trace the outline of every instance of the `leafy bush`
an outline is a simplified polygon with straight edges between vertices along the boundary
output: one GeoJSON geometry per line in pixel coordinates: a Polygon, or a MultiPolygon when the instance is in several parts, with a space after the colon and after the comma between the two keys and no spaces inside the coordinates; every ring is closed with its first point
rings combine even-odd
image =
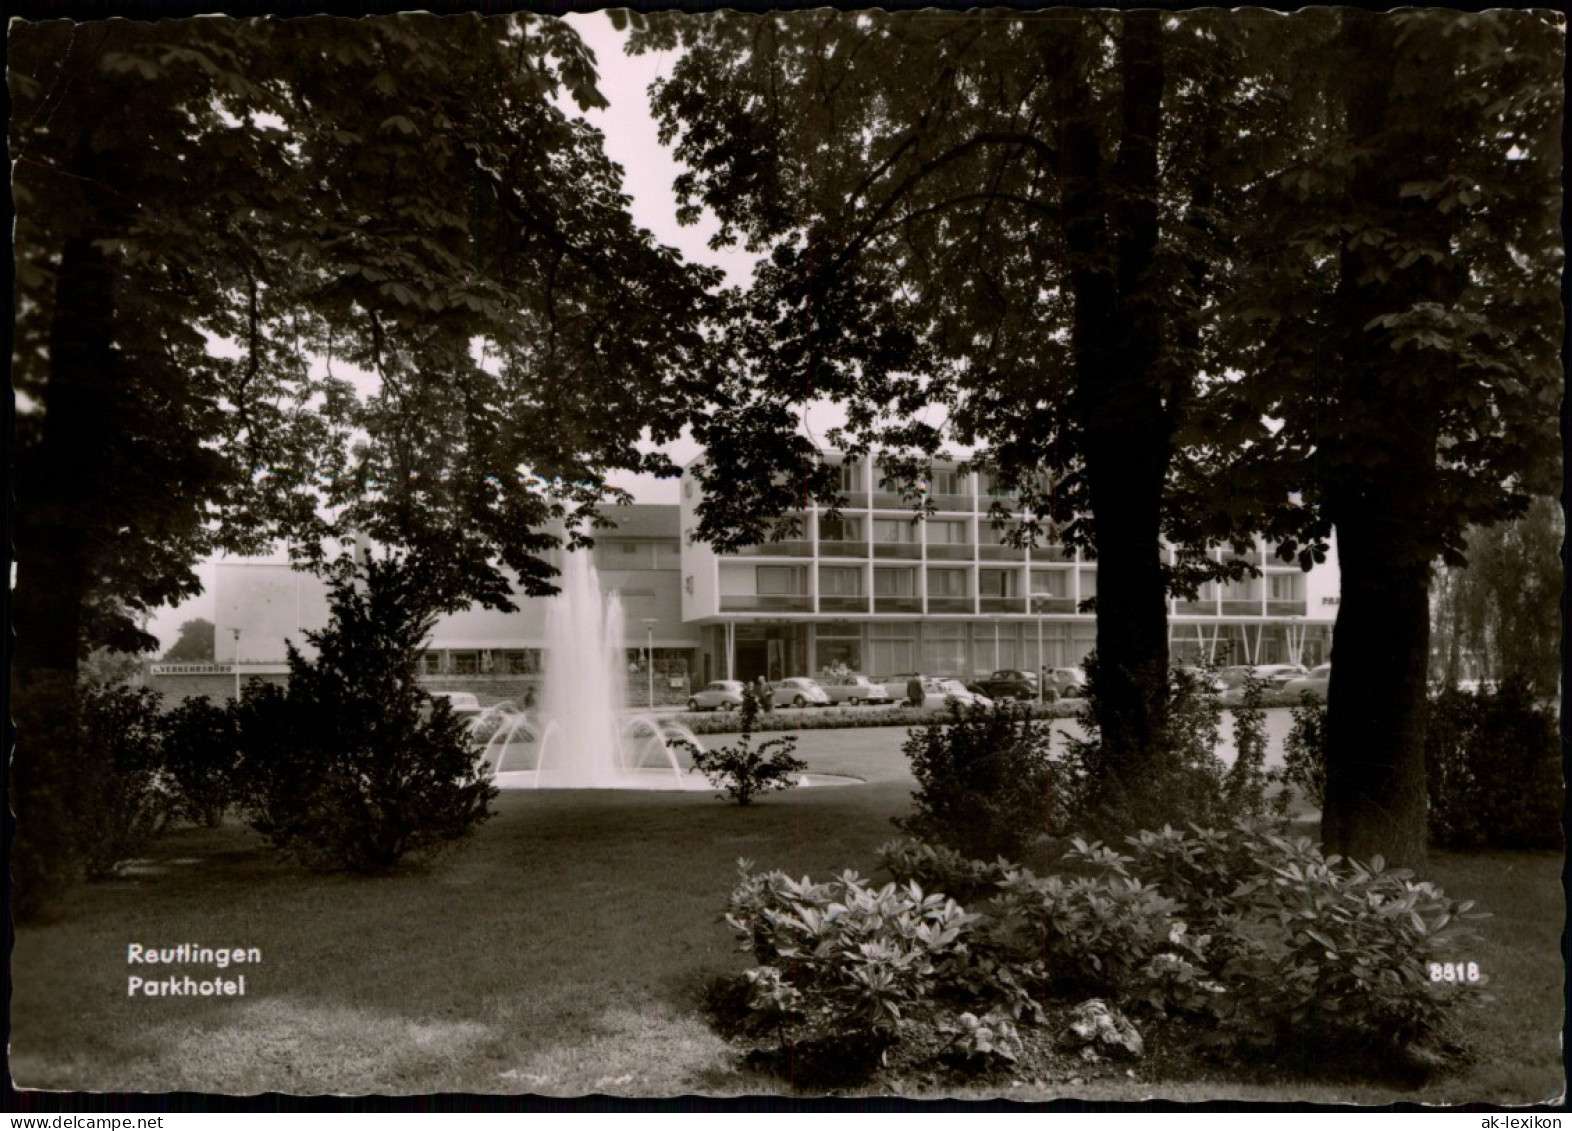
{"type": "Polygon", "coordinates": [[[978,897],[990,895],[1014,866],[1002,858],[993,863],[973,859],[943,845],[937,845],[913,839],[889,841],[875,850],[880,862],[899,883],[917,882],[926,891],[941,891],[966,904],[978,897]]]}
{"type": "Polygon", "coordinates": [[[163,766],[173,786],[175,811],[194,823],[217,827],[227,811],[239,797],[239,754],[236,740],[234,716],[229,707],[216,705],[205,697],[184,699],[164,715],[161,726],[163,731],[163,766]]]}
{"type": "Polygon", "coordinates": [[[160,696],[150,689],[118,684],[91,684],[81,688],[81,761],[84,771],[80,776],[77,797],[80,807],[79,846],[88,879],[112,877],[166,827],[175,805],[172,783],[162,769],[162,724],[160,696]]]}
{"type": "Polygon", "coordinates": [[[10,763],[10,799],[16,822],[11,854],[11,907],[17,921],[35,919],[83,876],[79,826],[90,821],[82,802],[83,752],[77,685],[68,675],[52,673],[19,673],[13,680],[10,708],[19,741],[10,763]]]}
{"type": "Polygon", "coordinates": [[[945,845],[969,857],[986,859],[1002,856],[1018,859],[1034,849],[1043,838],[1066,834],[1080,810],[1083,786],[1079,769],[1072,761],[1052,757],[1052,731],[1015,705],[1006,703],[991,708],[951,706],[950,718],[910,732],[903,749],[918,785],[912,814],[893,821],[907,835],[945,845]]]}
{"type": "Polygon", "coordinates": [[[797,739],[790,737],[768,740],[753,749],[752,734],[762,706],[750,688],[744,695],[740,713],[742,726],[740,741],[734,745],[705,750],[683,739],[673,740],[672,745],[681,747],[689,753],[695,771],[703,773],[713,786],[721,789],[741,806],[749,805],[757,794],[793,788],[798,784],[796,775],[807,769],[806,764],[793,755],[797,739]]]}
{"type": "Polygon", "coordinates": [[[1292,724],[1284,744],[1284,779],[1288,784],[1297,786],[1318,809],[1324,800],[1326,778],[1325,757],[1326,733],[1326,702],[1307,693],[1302,693],[1300,703],[1292,709],[1292,724]]]}
{"type": "Polygon", "coordinates": [[[1263,708],[1265,684],[1252,674],[1245,681],[1242,700],[1234,713],[1236,759],[1224,776],[1219,816],[1229,820],[1285,819],[1291,798],[1286,788],[1270,792],[1280,777],[1265,768],[1267,751],[1266,717],[1263,708]]]}
{"type": "Polygon", "coordinates": [[[995,933],[1019,962],[1040,959],[1049,991],[1061,995],[1103,994],[1129,1002],[1145,1001],[1160,1012],[1169,1005],[1194,1008],[1207,986],[1200,974],[1207,939],[1191,934],[1179,915],[1180,905],[1151,884],[1121,871],[1125,859],[1098,844],[1077,840],[1060,862],[1086,874],[1039,877],[1024,869],[1011,870],[1001,883],[991,909],[1001,928],[995,933]]]}
{"type": "MultiPolygon", "coordinates": [[[[744,860],[725,917],[759,965],[746,973],[751,1031],[773,1034],[783,1050],[792,1050],[796,1067],[817,1076],[830,1068],[853,1079],[868,1073],[905,1027],[919,1020],[936,1025],[947,1014],[940,988],[951,981],[952,967],[967,960],[967,941],[976,919],[946,895],[926,895],[916,883],[870,886],[852,871],[824,884],[793,880],[779,872],[755,874],[744,860]]],[[[1014,1052],[1014,1030],[996,1022],[968,1025],[951,1009],[956,1047],[965,1053],[1014,1052]]]]}
{"type": "Polygon", "coordinates": [[[488,804],[496,794],[486,769],[473,755],[467,726],[442,701],[433,702],[416,680],[417,656],[433,622],[432,583],[406,561],[368,562],[359,576],[339,576],[330,584],[331,622],[325,630],[306,634],[319,653],[311,661],[289,646],[290,682],[284,692],[255,683],[244,694],[237,725],[249,819],[282,852],[316,869],[386,873],[408,855],[427,856],[464,837],[489,816],[488,804]]]}
{"type": "Polygon", "coordinates": [[[1430,699],[1426,748],[1430,843],[1445,847],[1560,848],[1564,790],[1557,722],[1551,710],[1536,705],[1528,684],[1520,678],[1507,680],[1497,690],[1471,694],[1447,688],[1430,699]]]}
{"type": "MultiPolygon", "coordinates": [[[[760,716],[753,728],[754,732],[856,729],[872,727],[915,727],[948,720],[949,708],[914,708],[903,706],[837,706],[803,709],[778,709],[760,716]]],[[[741,730],[740,711],[688,713],[679,716],[680,720],[698,736],[737,733],[741,730]]],[[[1079,699],[1052,703],[1020,702],[1014,705],[1026,716],[1035,719],[1072,718],[1077,716],[1079,699]]]]}
{"type": "Polygon", "coordinates": [[[1277,1046],[1291,1041],[1332,1047],[1349,1041],[1376,1053],[1396,1054],[1444,1040],[1445,1020],[1455,1002],[1479,984],[1437,980],[1433,972],[1453,961],[1473,904],[1451,900],[1435,885],[1415,881],[1410,872],[1386,869],[1379,857],[1367,864],[1322,855],[1308,838],[1288,839],[1241,824],[1228,832],[1162,829],[1130,838],[1131,856],[1106,855],[1102,861],[1112,876],[1139,878],[1175,898],[1190,928],[1209,938],[1207,969],[1222,989],[1208,1004],[1227,1042],[1277,1046]]]}
{"type": "Polygon", "coordinates": [[[1104,756],[1098,712],[1101,708],[1099,673],[1095,656],[1087,659],[1086,709],[1081,717],[1085,738],[1067,740],[1072,759],[1086,769],[1086,812],[1076,823],[1078,831],[1105,836],[1123,836],[1135,829],[1183,819],[1222,826],[1241,819],[1281,818],[1288,800],[1268,794],[1274,777],[1264,769],[1265,735],[1261,709],[1267,700],[1262,687],[1247,688],[1236,713],[1236,732],[1241,742],[1240,755],[1231,769],[1217,753],[1223,705],[1208,676],[1177,667],[1169,671],[1167,729],[1156,757],[1142,766],[1138,793],[1116,779],[1104,756]]]}

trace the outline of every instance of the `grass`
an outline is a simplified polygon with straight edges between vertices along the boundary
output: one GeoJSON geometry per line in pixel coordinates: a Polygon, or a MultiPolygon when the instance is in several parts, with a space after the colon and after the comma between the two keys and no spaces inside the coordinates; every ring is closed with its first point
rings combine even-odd
{"type": "MultiPolygon", "coordinates": [[[[902,731],[854,730],[805,734],[798,750],[814,770],[864,777],[861,787],[789,791],[744,810],[701,793],[506,792],[474,840],[423,870],[382,880],[313,876],[277,862],[254,835],[238,825],[174,831],[132,878],[73,891],[49,921],[18,929],[13,959],[11,1066],[18,1086],[62,1090],[334,1093],[741,1094],[785,1091],[783,1081],[739,1071],[733,1050],[708,1028],[700,1003],[707,980],[745,965],[718,917],[740,856],[799,875],[874,869],[873,849],[894,834],[888,819],[905,811],[911,783],[898,747],[902,731]],[[261,947],[264,963],[248,969],[246,998],[127,998],[126,946],[189,943],[261,947]]],[[[1472,896],[1489,912],[1474,958],[1491,974],[1493,999],[1467,1020],[1481,1054],[1476,1062],[1418,1089],[1354,1082],[1249,1079],[1213,1071],[1190,1079],[1045,1082],[1007,1090],[1010,1097],[1136,1100],[1152,1096],[1341,1102],[1538,1102],[1561,1089],[1560,857],[1549,853],[1437,854],[1435,876],[1453,895],[1472,896]]]]}

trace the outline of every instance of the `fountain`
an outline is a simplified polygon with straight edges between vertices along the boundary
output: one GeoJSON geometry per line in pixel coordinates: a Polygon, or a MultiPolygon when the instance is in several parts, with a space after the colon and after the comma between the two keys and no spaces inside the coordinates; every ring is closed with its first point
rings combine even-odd
{"type": "Polygon", "coordinates": [[[597,573],[586,553],[567,553],[558,595],[551,599],[546,618],[546,666],[540,710],[520,710],[512,703],[499,704],[482,713],[472,724],[477,736],[485,736],[484,759],[491,764],[499,787],[686,790],[710,788],[702,777],[692,774],[677,739],[698,744],[691,730],[679,723],[625,710],[627,692],[622,605],[616,592],[602,599],[597,573]]]}
{"type": "MultiPolygon", "coordinates": [[[[673,791],[709,791],[715,788],[704,776],[693,772],[685,744],[700,745],[690,728],[648,712],[628,711],[624,619],[620,597],[614,592],[602,599],[597,573],[587,553],[567,553],[559,591],[547,609],[543,690],[539,711],[504,701],[486,709],[470,724],[484,759],[492,766],[494,784],[503,789],[639,789],[673,791]]],[[[829,774],[798,774],[799,786],[861,785],[861,779],[829,774]]]]}

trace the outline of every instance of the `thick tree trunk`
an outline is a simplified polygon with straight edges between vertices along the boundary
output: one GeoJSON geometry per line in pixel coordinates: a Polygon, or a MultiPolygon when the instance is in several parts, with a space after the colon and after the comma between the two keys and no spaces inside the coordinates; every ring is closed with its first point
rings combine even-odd
{"type": "Polygon", "coordinates": [[[1072,337],[1076,369],[1076,400],[1098,565],[1096,702],[1103,746],[1097,805],[1140,825],[1168,818],[1158,766],[1167,750],[1167,594],[1161,554],[1162,499],[1173,448],[1156,369],[1163,345],[1159,304],[1149,292],[1148,274],[1158,242],[1158,149],[1164,81],[1160,13],[1127,14],[1121,36],[1122,109],[1120,149],[1116,165],[1104,160],[1090,116],[1071,111],[1061,145],[1064,155],[1066,239],[1071,253],[1074,306],[1072,337]]]}
{"type": "Polygon", "coordinates": [[[1367,861],[1379,855],[1392,865],[1422,869],[1427,863],[1427,797],[1425,767],[1426,680],[1429,645],[1429,580],[1426,568],[1403,560],[1401,549],[1396,550],[1390,526],[1376,508],[1342,515],[1337,526],[1342,598],[1334,631],[1327,731],[1327,776],[1321,827],[1324,850],[1367,861]]]}
{"type": "Polygon", "coordinates": [[[90,235],[67,241],[59,265],[50,344],[50,368],[40,443],[18,460],[16,511],[17,582],[13,595],[13,621],[17,637],[14,667],[18,673],[41,671],[74,675],[82,648],[83,605],[93,581],[93,552],[85,532],[94,525],[88,514],[100,506],[106,477],[113,472],[105,463],[115,426],[112,391],[117,367],[113,341],[113,274],[90,235]]]}
{"type": "Polygon", "coordinates": [[[74,794],[81,740],[75,728],[77,667],[83,648],[83,608],[93,580],[93,548],[84,532],[93,525],[86,513],[98,504],[99,486],[112,471],[104,461],[114,423],[113,399],[105,394],[117,377],[113,341],[113,277],[101,251],[85,235],[66,243],[59,266],[50,344],[50,376],[39,444],[19,457],[15,502],[16,585],[11,594],[15,638],[10,691],[18,739],[11,765],[11,796],[17,824],[11,856],[15,911],[20,919],[35,916],[80,874],[76,823],[93,819],[74,794]]]}

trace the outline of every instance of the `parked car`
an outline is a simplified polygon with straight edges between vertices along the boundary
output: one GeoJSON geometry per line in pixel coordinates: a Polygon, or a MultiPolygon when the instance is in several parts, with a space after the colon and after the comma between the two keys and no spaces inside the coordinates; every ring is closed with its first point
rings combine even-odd
{"type": "Polygon", "coordinates": [[[433,700],[443,700],[447,702],[454,716],[467,721],[477,718],[483,710],[477,696],[473,693],[460,691],[432,691],[428,693],[433,700]]]}
{"type": "Polygon", "coordinates": [[[911,689],[914,682],[927,678],[921,672],[901,672],[878,677],[875,682],[882,684],[896,702],[916,706],[911,693],[911,689]]]}
{"type": "Polygon", "coordinates": [[[1289,681],[1305,677],[1311,673],[1303,664],[1268,664],[1255,667],[1256,676],[1265,683],[1267,690],[1281,691],[1289,681]]]}
{"type": "Polygon", "coordinates": [[[1217,675],[1229,691],[1242,689],[1247,678],[1252,674],[1264,684],[1264,689],[1269,691],[1281,690],[1287,681],[1309,675],[1308,669],[1299,664],[1265,664],[1261,665],[1233,665],[1222,669],[1217,675]]]}
{"type": "Polygon", "coordinates": [[[1315,667],[1305,676],[1288,680],[1282,687],[1283,691],[1298,698],[1301,694],[1308,694],[1313,698],[1326,700],[1331,668],[1331,664],[1322,664],[1315,667]]]}
{"type": "Polygon", "coordinates": [[[772,704],[777,707],[794,706],[792,707],[827,706],[831,704],[831,699],[824,689],[815,680],[805,677],[792,677],[773,683],[772,704]]]}
{"type": "Polygon", "coordinates": [[[695,712],[708,710],[727,711],[740,708],[742,704],[745,685],[739,681],[729,680],[713,681],[693,694],[688,701],[688,709],[695,712]]]}
{"type": "Polygon", "coordinates": [[[1084,695],[1087,679],[1084,669],[1077,667],[1060,667],[1048,669],[1045,687],[1053,690],[1062,698],[1076,698],[1084,695]]]}
{"type": "MultiPolygon", "coordinates": [[[[969,689],[995,700],[1011,699],[1025,701],[1036,700],[1038,696],[1038,678],[1035,673],[1018,669],[1001,669],[968,685],[969,689]]],[[[1045,692],[1045,699],[1055,699],[1059,696],[1056,688],[1047,688],[1045,692]]]]}
{"type": "Polygon", "coordinates": [[[864,703],[875,704],[888,704],[892,702],[891,694],[885,684],[870,680],[867,676],[855,673],[851,673],[837,677],[827,677],[819,682],[832,703],[854,706],[864,703]]]}
{"type": "Polygon", "coordinates": [[[921,682],[923,691],[923,699],[917,706],[928,708],[945,708],[953,701],[964,706],[992,707],[994,701],[987,696],[968,689],[960,680],[944,678],[923,678],[921,682]]]}

